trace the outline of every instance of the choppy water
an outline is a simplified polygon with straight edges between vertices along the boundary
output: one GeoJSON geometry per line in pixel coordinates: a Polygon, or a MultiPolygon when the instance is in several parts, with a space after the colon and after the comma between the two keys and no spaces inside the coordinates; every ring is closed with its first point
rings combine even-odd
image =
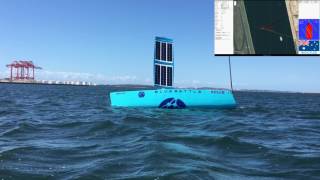
{"type": "Polygon", "coordinates": [[[237,92],[236,96],[239,104],[238,108],[226,110],[220,109],[189,109],[181,110],[143,109],[111,109],[107,95],[110,91],[128,89],[110,86],[90,87],[16,85],[2,85],[0,87],[0,179],[182,179],[316,179],[320,177],[320,95],[312,94],[254,93],[237,92]]]}

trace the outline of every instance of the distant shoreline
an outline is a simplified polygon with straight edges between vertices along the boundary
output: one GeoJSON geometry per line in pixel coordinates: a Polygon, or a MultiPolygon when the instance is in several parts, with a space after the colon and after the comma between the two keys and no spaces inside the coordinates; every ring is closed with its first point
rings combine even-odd
{"type": "MultiPolygon", "coordinates": [[[[270,90],[264,90],[244,89],[237,89],[233,91],[236,92],[243,92],[262,93],[277,93],[296,94],[320,94],[320,92],[298,92],[290,91],[270,90]]],[[[47,85],[54,86],[83,86],[85,87],[92,86],[94,85],[86,85],[66,84],[53,84],[37,82],[6,82],[0,81],[0,84],[7,84],[34,85],[39,85],[43,86],[47,85]]],[[[129,84],[98,84],[94,86],[102,86],[121,87],[128,89],[128,88],[133,89],[138,89],[142,88],[151,89],[157,89],[156,87],[149,85],[129,84]]],[[[192,87],[176,87],[174,88],[181,89],[210,89],[214,90],[221,89],[227,90],[227,88],[223,88],[203,87],[196,88],[192,87]]]]}
{"type": "Polygon", "coordinates": [[[48,83],[34,82],[10,82],[10,81],[8,82],[0,81],[0,84],[8,84],[23,85],[42,85],[40,86],[46,85],[55,86],[53,85],[60,86],[94,86],[92,85],[85,85],[69,84],[56,84],[50,83],[52,84],[48,83]]]}

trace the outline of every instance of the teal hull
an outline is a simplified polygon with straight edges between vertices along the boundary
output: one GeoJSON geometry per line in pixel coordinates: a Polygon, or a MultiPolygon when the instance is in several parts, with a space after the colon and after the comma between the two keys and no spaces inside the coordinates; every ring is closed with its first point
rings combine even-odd
{"type": "Polygon", "coordinates": [[[199,107],[236,107],[236,102],[234,97],[232,91],[228,90],[207,90],[185,89],[158,89],[156,90],[146,90],[134,91],[114,92],[110,93],[111,106],[116,107],[154,107],[175,109],[176,108],[199,107]]]}

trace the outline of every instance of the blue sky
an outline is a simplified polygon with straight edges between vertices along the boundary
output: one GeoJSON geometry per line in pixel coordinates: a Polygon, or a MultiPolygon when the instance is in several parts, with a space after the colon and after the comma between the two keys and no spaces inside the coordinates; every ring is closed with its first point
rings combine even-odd
{"type": "MultiPolygon", "coordinates": [[[[37,73],[38,79],[55,80],[86,80],[99,83],[118,84],[152,84],[154,36],[162,36],[173,38],[175,42],[175,80],[176,86],[191,87],[228,87],[229,83],[228,68],[228,62],[226,57],[214,57],[212,52],[213,46],[213,0],[205,0],[106,0],[30,0],[26,1],[18,0],[1,0],[0,12],[0,79],[8,76],[8,69],[4,66],[14,59],[28,59],[45,68],[37,73]]],[[[311,57],[232,57],[234,84],[236,89],[259,89],[310,92],[320,92],[320,58],[311,57]]]]}

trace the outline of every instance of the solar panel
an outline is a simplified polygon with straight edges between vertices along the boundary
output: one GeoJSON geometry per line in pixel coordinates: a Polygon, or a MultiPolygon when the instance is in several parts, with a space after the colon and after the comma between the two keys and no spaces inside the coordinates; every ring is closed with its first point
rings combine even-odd
{"type": "Polygon", "coordinates": [[[154,85],[156,86],[169,87],[173,86],[173,74],[174,70],[173,69],[174,65],[173,58],[173,40],[167,38],[157,37],[156,36],[155,45],[154,66],[154,85]]]}

